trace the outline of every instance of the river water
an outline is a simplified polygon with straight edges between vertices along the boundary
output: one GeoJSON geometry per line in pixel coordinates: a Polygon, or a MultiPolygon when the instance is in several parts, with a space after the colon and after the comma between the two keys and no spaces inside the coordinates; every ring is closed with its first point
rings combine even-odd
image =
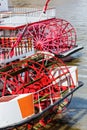
{"type": "MultiPolygon", "coordinates": [[[[74,130],[87,130],[87,85],[86,87],[87,81],[87,46],[86,44],[87,40],[87,5],[87,0],[51,0],[49,4],[52,5],[56,7],[56,17],[65,19],[71,23],[75,28],[77,33],[77,43],[78,45],[82,45],[84,48],[84,49],[80,51],[76,58],[74,59],[69,63],[66,64],[74,65],[78,66],[79,80],[81,80],[84,84],[84,86],[77,91],[74,95],[71,103],[66,114],[63,118],[62,123],[58,123],[60,122],[56,120],[53,122],[52,121],[51,127],[45,130],[73,130],[74,127],[74,130]]],[[[31,4],[29,5],[32,5],[32,3],[37,6],[44,3],[42,3],[41,2],[41,0],[33,0],[31,1],[27,1],[31,4]],[[37,1],[39,2],[36,2],[37,1]]],[[[42,1],[43,2],[43,0],[42,1]]]]}

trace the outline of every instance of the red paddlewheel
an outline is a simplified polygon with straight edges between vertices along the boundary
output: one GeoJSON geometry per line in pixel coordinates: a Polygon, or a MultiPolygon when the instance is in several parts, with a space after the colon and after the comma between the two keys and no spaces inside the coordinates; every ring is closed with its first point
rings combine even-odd
{"type": "Polygon", "coordinates": [[[32,49],[34,46],[35,50],[46,51],[51,52],[58,55],[61,53],[68,51],[76,46],[76,32],[74,28],[70,23],[63,19],[61,19],[53,18],[52,20],[48,20],[43,22],[38,22],[25,27],[23,31],[19,32],[18,31],[17,38],[17,39],[12,48],[11,52],[12,56],[14,52],[14,48],[20,44],[24,44],[27,45],[27,39],[33,39],[30,41],[32,41],[31,45],[32,49]]]}
{"type": "Polygon", "coordinates": [[[51,52],[55,54],[59,54],[63,52],[67,51],[76,46],[76,34],[75,30],[72,25],[68,22],[62,19],[52,19],[54,20],[49,20],[49,22],[45,23],[41,23],[33,24],[30,26],[29,26],[25,35],[26,37],[26,35],[30,37],[32,37],[33,41],[34,48],[37,50],[46,51],[47,51],[51,52]]]}
{"type": "MultiPolygon", "coordinates": [[[[33,55],[26,59],[12,64],[7,65],[7,68],[1,68],[0,71],[0,81],[1,87],[0,92],[1,90],[1,96],[12,94],[19,94],[28,93],[32,93],[34,94],[35,106],[39,108],[39,105],[41,106],[41,109],[45,109],[47,107],[53,102],[64,97],[64,95],[70,91],[70,89],[74,89],[75,86],[72,78],[68,68],[63,62],[52,54],[49,53],[39,52],[34,55],[33,55]],[[40,105],[38,102],[38,98],[40,102],[40,105]]],[[[68,102],[67,103],[68,105],[68,102]]]]}

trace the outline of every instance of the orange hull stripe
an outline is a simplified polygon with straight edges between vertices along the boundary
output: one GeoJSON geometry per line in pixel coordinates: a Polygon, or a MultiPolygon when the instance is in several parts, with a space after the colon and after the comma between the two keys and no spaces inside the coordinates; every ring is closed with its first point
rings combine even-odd
{"type": "Polygon", "coordinates": [[[33,97],[32,95],[29,95],[20,99],[18,99],[18,102],[22,116],[22,118],[25,118],[32,115],[33,113],[34,115],[34,110],[33,97]]]}

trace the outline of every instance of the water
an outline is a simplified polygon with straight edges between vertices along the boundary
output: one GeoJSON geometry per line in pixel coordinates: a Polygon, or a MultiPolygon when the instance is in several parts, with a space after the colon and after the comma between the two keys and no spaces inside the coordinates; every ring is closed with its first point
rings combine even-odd
{"type": "MultiPolygon", "coordinates": [[[[86,45],[87,39],[87,13],[86,15],[87,9],[87,0],[51,0],[49,4],[55,6],[56,8],[56,17],[62,18],[67,20],[68,21],[75,27],[77,34],[77,44],[80,45],[84,46],[84,48],[77,57],[77,59],[75,59],[69,63],[66,64],[70,65],[76,65],[78,66],[79,78],[83,83],[84,81],[84,86],[81,88],[75,93],[72,101],[65,116],[64,116],[62,121],[68,121],[65,123],[58,123],[60,122],[56,119],[57,120],[51,123],[53,124],[50,124],[50,128],[46,128],[46,130],[48,129],[51,130],[87,130],[87,85],[86,87],[87,81],[87,53],[87,43],[86,45]],[[71,128],[74,127],[75,127],[75,129],[71,128]]],[[[29,2],[29,5],[42,6],[43,6],[44,1],[42,4],[41,1],[42,0],[32,0],[32,2],[30,1],[26,1],[29,2]]],[[[27,5],[23,3],[22,2],[22,1],[20,1],[19,4],[23,5],[27,5]]]]}

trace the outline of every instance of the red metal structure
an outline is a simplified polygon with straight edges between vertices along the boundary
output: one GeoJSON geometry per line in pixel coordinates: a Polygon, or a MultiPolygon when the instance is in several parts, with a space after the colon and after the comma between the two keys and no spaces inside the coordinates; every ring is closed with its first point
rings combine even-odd
{"type": "Polygon", "coordinates": [[[30,26],[28,26],[27,30],[24,35],[26,37],[31,37],[33,41],[34,48],[37,50],[39,50],[51,52],[57,55],[58,55],[64,52],[68,51],[73,48],[76,47],[76,33],[74,28],[70,23],[65,20],[61,19],[53,18],[53,19],[46,21],[45,21],[42,23],[37,23],[33,24],[30,26]]]}
{"type": "MultiPolygon", "coordinates": [[[[48,86],[49,84],[53,85],[54,89],[60,93],[61,88],[59,87],[62,87],[62,83],[61,81],[57,83],[56,83],[58,78],[62,76],[64,76],[64,78],[67,82],[67,86],[64,86],[64,90],[66,90],[68,85],[69,84],[73,84],[69,86],[71,87],[69,88],[74,88],[73,78],[72,80],[71,74],[68,74],[70,75],[69,78],[70,78],[68,82],[67,76],[68,76],[67,74],[70,73],[66,65],[59,59],[55,57],[52,54],[40,53],[39,52],[23,60],[18,62],[18,61],[14,63],[8,63],[10,64],[3,67],[0,69],[0,73],[1,77],[0,76],[1,83],[3,86],[1,92],[2,90],[2,96],[4,96],[8,94],[17,94],[24,93],[35,92],[43,88],[45,87],[43,86],[48,86]],[[56,71],[59,73],[57,77],[55,77],[56,71]],[[51,83],[54,82],[54,85],[51,83]],[[60,84],[61,84],[61,86],[57,85],[60,84]]],[[[53,91],[54,93],[54,90],[53,91]]]]}

